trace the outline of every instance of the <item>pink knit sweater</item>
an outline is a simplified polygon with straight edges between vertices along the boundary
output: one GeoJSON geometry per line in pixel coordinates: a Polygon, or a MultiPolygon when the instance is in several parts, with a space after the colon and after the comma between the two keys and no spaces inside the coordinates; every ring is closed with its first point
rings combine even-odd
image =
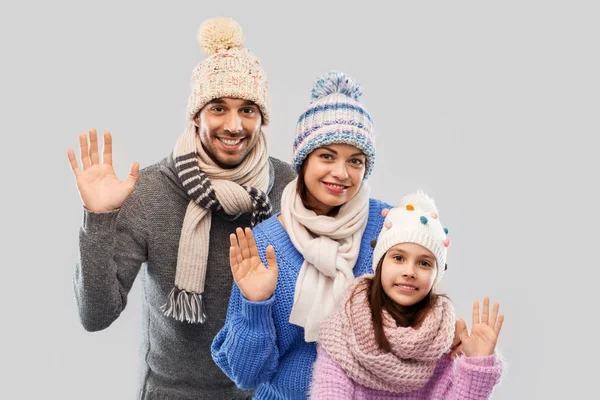
{"type": "Polygon", "coordinates": [[[448,358],[454,332],[454,311],[450,302],[441,297],[418,329],[397,327],[391,317],[384,315],[384,329],[391,346],[390,353],[383,352],[376,343],[367,297],[362,284],[373,276],[369,275],[358,279],[348,290],[340,306],[322,322],[316,362],[314,366],[311,393],[312,399],[399,399],[422,400],[428,399],[449,400],[481,400],[488,399],[502,372],[502,365],[495,356],[471,358],[461,356],[455,363],[448,358]]]}
{"type": "Polygon", "coordinates": [[[471,358],[462,356],[455,362],[451,361],[448,356],[441,357],[438,362],[432,378],[420,389],[412,392],[402,393],[394,393],[385,391],[370,389],[357,383],[350,379],[337,363],[331,359],[325,350],[319,346],[317,350],[317,360],[313,368],[313,379],[311,385],[310,398],[318,400],[341,400],[345,399],[368,400],[388,400],[392,399],[413,400],[482,400],[489,399],[494,387],[500,379],[502,369],[502,365],[495,356],[471,358]]]}

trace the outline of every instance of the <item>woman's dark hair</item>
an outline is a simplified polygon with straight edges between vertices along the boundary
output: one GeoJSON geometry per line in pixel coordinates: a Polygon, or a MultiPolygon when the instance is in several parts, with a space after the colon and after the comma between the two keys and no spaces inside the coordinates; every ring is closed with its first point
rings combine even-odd
{"type": "MultiPolygon", "coordinates": [[[[308,157],[304,159],[304,160],[300,168],[298,175],[297,183],[296,188],[297,193],[300,197],[305,207],[310,208],[308,200],[308,190],[305,184],[305,173],[307,162],[308,157]]],[[[331,216],[335,216],[338,212],[342,205],[336,206],[326,215],[331,216]]]]}

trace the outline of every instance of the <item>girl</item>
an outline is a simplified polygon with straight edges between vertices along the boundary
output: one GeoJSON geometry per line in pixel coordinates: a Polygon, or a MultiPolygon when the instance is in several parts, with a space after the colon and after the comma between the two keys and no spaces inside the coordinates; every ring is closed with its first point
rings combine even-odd
{"type": "Polygon", "coordinates": [[[333,71],[318,80],[312,92],[313,102],[298,120],[293,162],[298,177],[287,186],[282,195],[281,212],[251,229],[239,229],[231,238],[230,257],[234,281],[225,325],[215,338],[212,347],[213,360],[241,388],[257,388],[254,399],[306,399],[316,353],[316,341],[322,319],[334,309],[356,277],[372,271],[372,249],[369,243],[376,238],[383,224],[382,210],[390,206],[371,198],[365,181],[373,169],[375,155],[372,120],[358,100],[361,94],[360,87],[353,79],[342,73],[333,71]]]}
{"type": "Polygon", "coordinates": [[[320,333],[318,355],[311,386],[311,398],[316,399],[459,399],[476,400],[487,399],[501,376],[502,365],[494,352],[504,317],[498,315],[499,305],[495,304],[489,317],[489,298],[484,299],[483,313],[480,319],[478,301],[474,303],[472,331],[469,336],[465,321],[461,319],[456,326],[462,343],[464,356],[459,357],[455,368],[449,356],[453,341],[455,323],[453,306],[446,297],[436,294],[435,288],[445,272],[447,248],[450,244],[447,231],[440,223],[434,201],[421,191],[403,198],[399,207],[389,211],[383,229],[376,242],[373,259],[375,273],[356,280],[337,309],[323,322],[320,333]]]}

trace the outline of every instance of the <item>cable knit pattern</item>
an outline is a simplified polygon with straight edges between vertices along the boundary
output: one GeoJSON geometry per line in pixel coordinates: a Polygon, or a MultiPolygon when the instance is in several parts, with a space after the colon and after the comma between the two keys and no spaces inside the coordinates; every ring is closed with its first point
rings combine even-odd
{"type": "Polygon", "coordinates": [[[289,322],[304,327],[306,342],[317,342],[321,321],[334,310],[344,296],[346,290],[355,280],[353,270],[358,258],[363,234],[369,214],[368,206],[370,188],[364,182],[354,197],[342,205],[336,216],[318,215],[313,211],[306,208],[297,192],[297,178],[286,187],[282,196],[282,220],[291,241],[305,259],[296,283],[293,305],[289,322]]]}
{"type": "Polygon", "coordinates": [[[402,393],[370,389],[353,381],[339,365],[331,358],[323,347],[318,346],[318,356],[314,368],[313,379],[311,383],[310,400],[342,400],[346,399],[363,400],[477,400],[484,400],[489,399],[495,386],[500,380],[503,368],[502,364],[496,356],[482,357],[459,357],[454,363],[446,354],[438,360],[432,378],[420,389],[412,392],[402,393]]]}
{"type": "Polygon", "coordinates": [[[229,18],[216,17],[204,21],[198,31],[197,37],[199,45],[208,57],[196,65],[191,74],[191,91],[188,102],[187,117],[191,121],[202,108],[212,100],[225,97],[242,99],[252,101],[258,105],[261,111],[263,119],[263,125],[267,125],[270,120],[270,105],[267,76],[258,59],[249,49],[243,47],[244,38],[241,26],[235,21],[229,18]]]}
{"type": "MultiPolygon", "coordinates": [[[[243,297],[237,286],[233,285],[225,324],[213,341],[212,354],[215,363],[241,388],[257,388],[254,399],[305,399],[308,394],[308,388],[312,372],[312,367],[316,359],[316,344],[305,342],[305,333],[303,328],[288,322],[293,303],[296,281],[304,260],[293,244],[277,218],[273,216],[255,227],[253,231],[258,250],[264,264],[267,245],[273,244],[277,258],[279,270],[277,287],[272,297],[267,301],[255,303],[250,302],[243,297]]],[[[381,210],[390,206],[372,198],[369,202],[369,218],[362,237],[359,255],[353,271],[355,277],[372,271],[372,259],[373,249],[369,243],[377,237],[385,219],[381,216],[381,210]]]]}
{"type": "Polygon", "coordinates": [[[319,342],[353,380],[370,388],[400,393],[414,391],[424,386],[433,374],[438,359],[450,350],[454,334],[454,310],[450,301],[441,297],[418,329],[410,327],[397,327],[395,321],[388,313],[384,311],[384,330],[391,346],[391,352],[385,352],[378,347],[376,340],[365,286],[367,279],[372,279],[372,275],[367,275],[357,280],[347,291],[342,304],[322,323],[319,342]]]}

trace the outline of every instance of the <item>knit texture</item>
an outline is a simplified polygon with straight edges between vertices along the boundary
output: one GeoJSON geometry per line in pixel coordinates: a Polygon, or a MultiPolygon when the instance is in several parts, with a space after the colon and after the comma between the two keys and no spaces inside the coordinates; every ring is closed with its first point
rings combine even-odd
{"type": "Polygon", "coordinates": [[[334,143],[344,143],[352,145],[363,151],[367,159],[364,180],[368,178],[373,169],[375,160],[374,128],[372,119],[365,109],[358,101],[362,93],[360,84],[345,73],[337,71],[331,71],[318,79],[312,90],[312,102],[308,108],[298,119],[296,135],[293,147],[293,167],[298,173],[307,156],[317,148],[334,143]]]}
{"type": "Polygon", "coordinates": [[[363,400],[485,400],[490,398],[494,388],[500,381],[504,364],[494,355],[487,357],[470,357],[461,356],[456,361],[452,361],[447,353],[438,360],[432,376],[422,388],[413,392],[399,393],[371,389],[359,384],[351,379],[345,372],[329,355],[325,349],[319,346],[317,351],[318,355],[314,368],[310,392],[310,400],[342,400],[346,399],[363,400]]]}
{"type": "Polygon", "coordinates": [[[436,285],[440,282],[446,269],[447,249],[450,244],[450,240],[447,235],[447,231],[440,222],[437,208],[433,199],[427,196],[422,190],[402,197],[398,205],[389,211],[382,230],[378,238],[374,252],[373,265],[374,271],[381,259],[389,249],[400,243],[413,243],[418,244],[431,252],[436,258],[437,273],[435,281],[436,285]]]}
{"type": "Polygon", "coordinates": [[[261,110],[264,126],[270,122],[270,109],[267,77],[255,55],[247,49],[242,47],[244,39],[240,25],[230,18],[216,17],[203,22],[198,31],[197,38],[201,48],[209,56],[193,69],[191,76],[191,93],[188,101],[187,116],[189,120],[193,120],[197,113],[209,102],[215,99],[226,97],[248,100],[257,104],[261,110]]]}
{"type": "MultiPolygon", "coordinates": [[[[210,346],[215,336],[223,326],[233,281],[229,264],[229,235],[238,226],[250,226],[250,214],[243,214],[236,218],[217,212],[212,213],[204,296],[208,318],[203,325],[181,322],[164,316],[160,309],[175,281],[179,240],[182,224],[190,199],[178,178],[173,159],[169,156],[161,162],[143,169],[136,187],[120,209],[105,213],[84,212],[84,222],[79,234],[79,257],[74,276],[75,295],[82,325],[89,331],[98,331],[109,327],[126,307],[128,294],[139,272],[142,292],[142,333],[140,355],[139,399],[183,400],[202,399],[247,399],[253,392],[240,390],[214,363],[210,354],[210,346]]],[[[281,193],[295,175],[289,165],[271,157],[268,195],[274,210],[279,210],[281,193]]]]}
{"type": "Polygon", "coordinates": [[[239,165],[233,168],[225,169],[218,166],[204,148],[194,124],[190,124],[177,141],[173,155],[178,176],[190,199],[183,223],[179,243],[177,270],[174,286],[162,308],[166,315],[181,321],[193,323],[204,323],[207,318],[203,296],[208,256],[210,250],[209,239],[212,212],[220,212],[233,216],[244,213],[251,213],[251,227],[270,216],[272,209],[269,198],[265,192],[269,183],[269,165],[265,135],[257,131],[258,141],[239,165]]]}
{"type": "Polygon", "coordinates": [[[335,307],[343,297],[346,289],[352,284],[355,279],[353,272],[359,253],[364,230],[369,216],[369,197],[370,189],[365,181],[353,198],[341,206],[336,216],[318,215],[312,210],[307,209],[297,191],[297,178],[286,187],[282,196],[282,221],[287,233],[295,247],[305,258],[296,283],[293,305],[289,322],[303,327],[305,331],[305,341],[314,342],[318,339],[320,323],[335,307]]]}
{"type": "Polygon", "coordinates": [[[441,297],[418,328],[396,326],[395,320],[385,311],[383,315],[384,332],[390,343],[391,351],[387,352],[380,349],[375,339],[375,335],[366,287],[366,283],[374,277],[367,274],[355,281],[336,310],[322,322],[319,342],[328,353],[353,380],[369,388],[393,392],[408,392],[416,390],[424,386],[433,374],[437,360],[450,350],[453,341],[455,321],[453,307],[448,299],[441,297]]]}
{"type": "MultiPolygon", "coordinates": [[[[305,399],[308,394],[308,387],[312,372],[312,366],[316,358],[316,344],[304,342],[304,328],[288,323],[293,301],[296,281],[304,260],[291,241],[275,215],[252,229],[262,262],[266,264],[266,246],[273,245],[277,259],[279,272],[276,290],[269,300],[257,303],[247,301],[241,294],[237,286],[233,285],[226,321],[222,329],[216,336],[212,346],[212,355],[215,362],[240,388],[257,388],[255,399],[305,399]]],[[[370,272],[373,250],[369,243],[375,239],[383,224],[382,209],[390,206],[372,198],[369,203],[369,218],[362,238],[359,256],[353,271],[355,276],[370,272]]]]}

